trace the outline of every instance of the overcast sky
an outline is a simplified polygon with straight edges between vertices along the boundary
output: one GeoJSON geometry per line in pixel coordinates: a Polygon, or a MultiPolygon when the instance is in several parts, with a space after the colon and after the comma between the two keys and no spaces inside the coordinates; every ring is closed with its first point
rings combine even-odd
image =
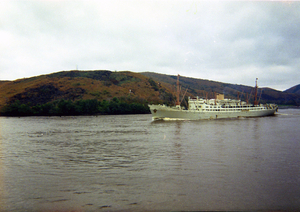
{"type": "Polygon", "coordinates": [[[265,2],[257,1],[211,1],[179,0],[137,0],[53,1],[49,0],[31,1],[11,1],[0,0],[0,80],[12,80],[67,70],[100,70],[145,72],[145,71],[198,78],[237,84],[254,86],[255,78],[259,78],[259,86],[284,90],[300,83],[299,71],[300,63],[300,2],[274,1],[265,2]]]}

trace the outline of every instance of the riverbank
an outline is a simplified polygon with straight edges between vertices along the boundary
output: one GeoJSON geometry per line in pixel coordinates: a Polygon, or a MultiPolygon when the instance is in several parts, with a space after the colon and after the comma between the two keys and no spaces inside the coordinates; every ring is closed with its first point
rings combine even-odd
{"type": "Polygon", "coordinates": [[[278,108],[281,109],[300,109],[300,106],[286,105],[279,105],[278,108]]]}
{"type": "Polygon", "coordinates": [[[139,101],[132,102],[124,101],[114,97],[111,101],[102,100],[104,101],[99,101],[95,99],[89,100],[80,100],[76,101],[66,100],[59,100],[49,103],[43,104],[31,105],[30,103],[26,104],[22,103],[18,100],[11,104],[4,107],[0,114],[0,116],[64,116],[89,115],[97,115],[101,114],[105,115],[128,114],[150,114],[149,108],[147,102],[137,102],[139,101]]]}

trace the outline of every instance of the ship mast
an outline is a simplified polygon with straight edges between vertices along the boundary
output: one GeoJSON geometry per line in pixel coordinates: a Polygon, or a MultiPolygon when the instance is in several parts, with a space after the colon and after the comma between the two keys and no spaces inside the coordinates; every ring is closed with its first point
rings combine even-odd
{"type": "Polygon", "coordinates": [[[176,106],[180,106],[180,101],[179,97],[180,93],[179,82],[179,76],[180,76],[178,73],[177,80],[177,84],[176,82],[177,87],[176,98],[176,106]]]}
{"type": "Polygon", "coordinates": [[[258,78],[256,78],[255,87],[255,94],[254,105],[258,105],[257,97],[258,89],[258,85],[257,84],[258,78]]]}

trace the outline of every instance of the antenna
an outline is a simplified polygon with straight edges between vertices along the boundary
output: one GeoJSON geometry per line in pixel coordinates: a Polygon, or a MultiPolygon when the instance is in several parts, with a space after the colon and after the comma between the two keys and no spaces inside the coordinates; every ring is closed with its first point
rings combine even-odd
{"type": "Polygon", "coordinates": [[[257,84],[258,78],[256,78],[255,85],[255,94],[254,105],[258,105],[257,97],[258,89],[258,85],[257,84]]]}

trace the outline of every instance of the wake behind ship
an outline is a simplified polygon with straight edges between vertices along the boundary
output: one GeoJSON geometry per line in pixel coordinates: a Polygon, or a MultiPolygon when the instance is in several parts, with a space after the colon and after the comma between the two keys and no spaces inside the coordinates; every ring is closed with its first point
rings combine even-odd
{"type": "Polygon", "coordinates": [[[171,107],[164,105],[149,105],[153,120],[157,120],[161,119],[166,120],[189,120],[212,119],[232,118],[247,117],[258,117],[274,115],[278,108],[277,104],[259,104],[257,100],[257,81],[256,79],[255,94],[255,99],[253,104],[249,104],[241,100],[225,99],[223,94],[218,94],[215,99],[206,99],[198,97],[194,99],[190,98],[188,100],[188,110],[180,106],[179,97],[179,74],[177,78],[177,83],[176,106],[171,107]]]}

